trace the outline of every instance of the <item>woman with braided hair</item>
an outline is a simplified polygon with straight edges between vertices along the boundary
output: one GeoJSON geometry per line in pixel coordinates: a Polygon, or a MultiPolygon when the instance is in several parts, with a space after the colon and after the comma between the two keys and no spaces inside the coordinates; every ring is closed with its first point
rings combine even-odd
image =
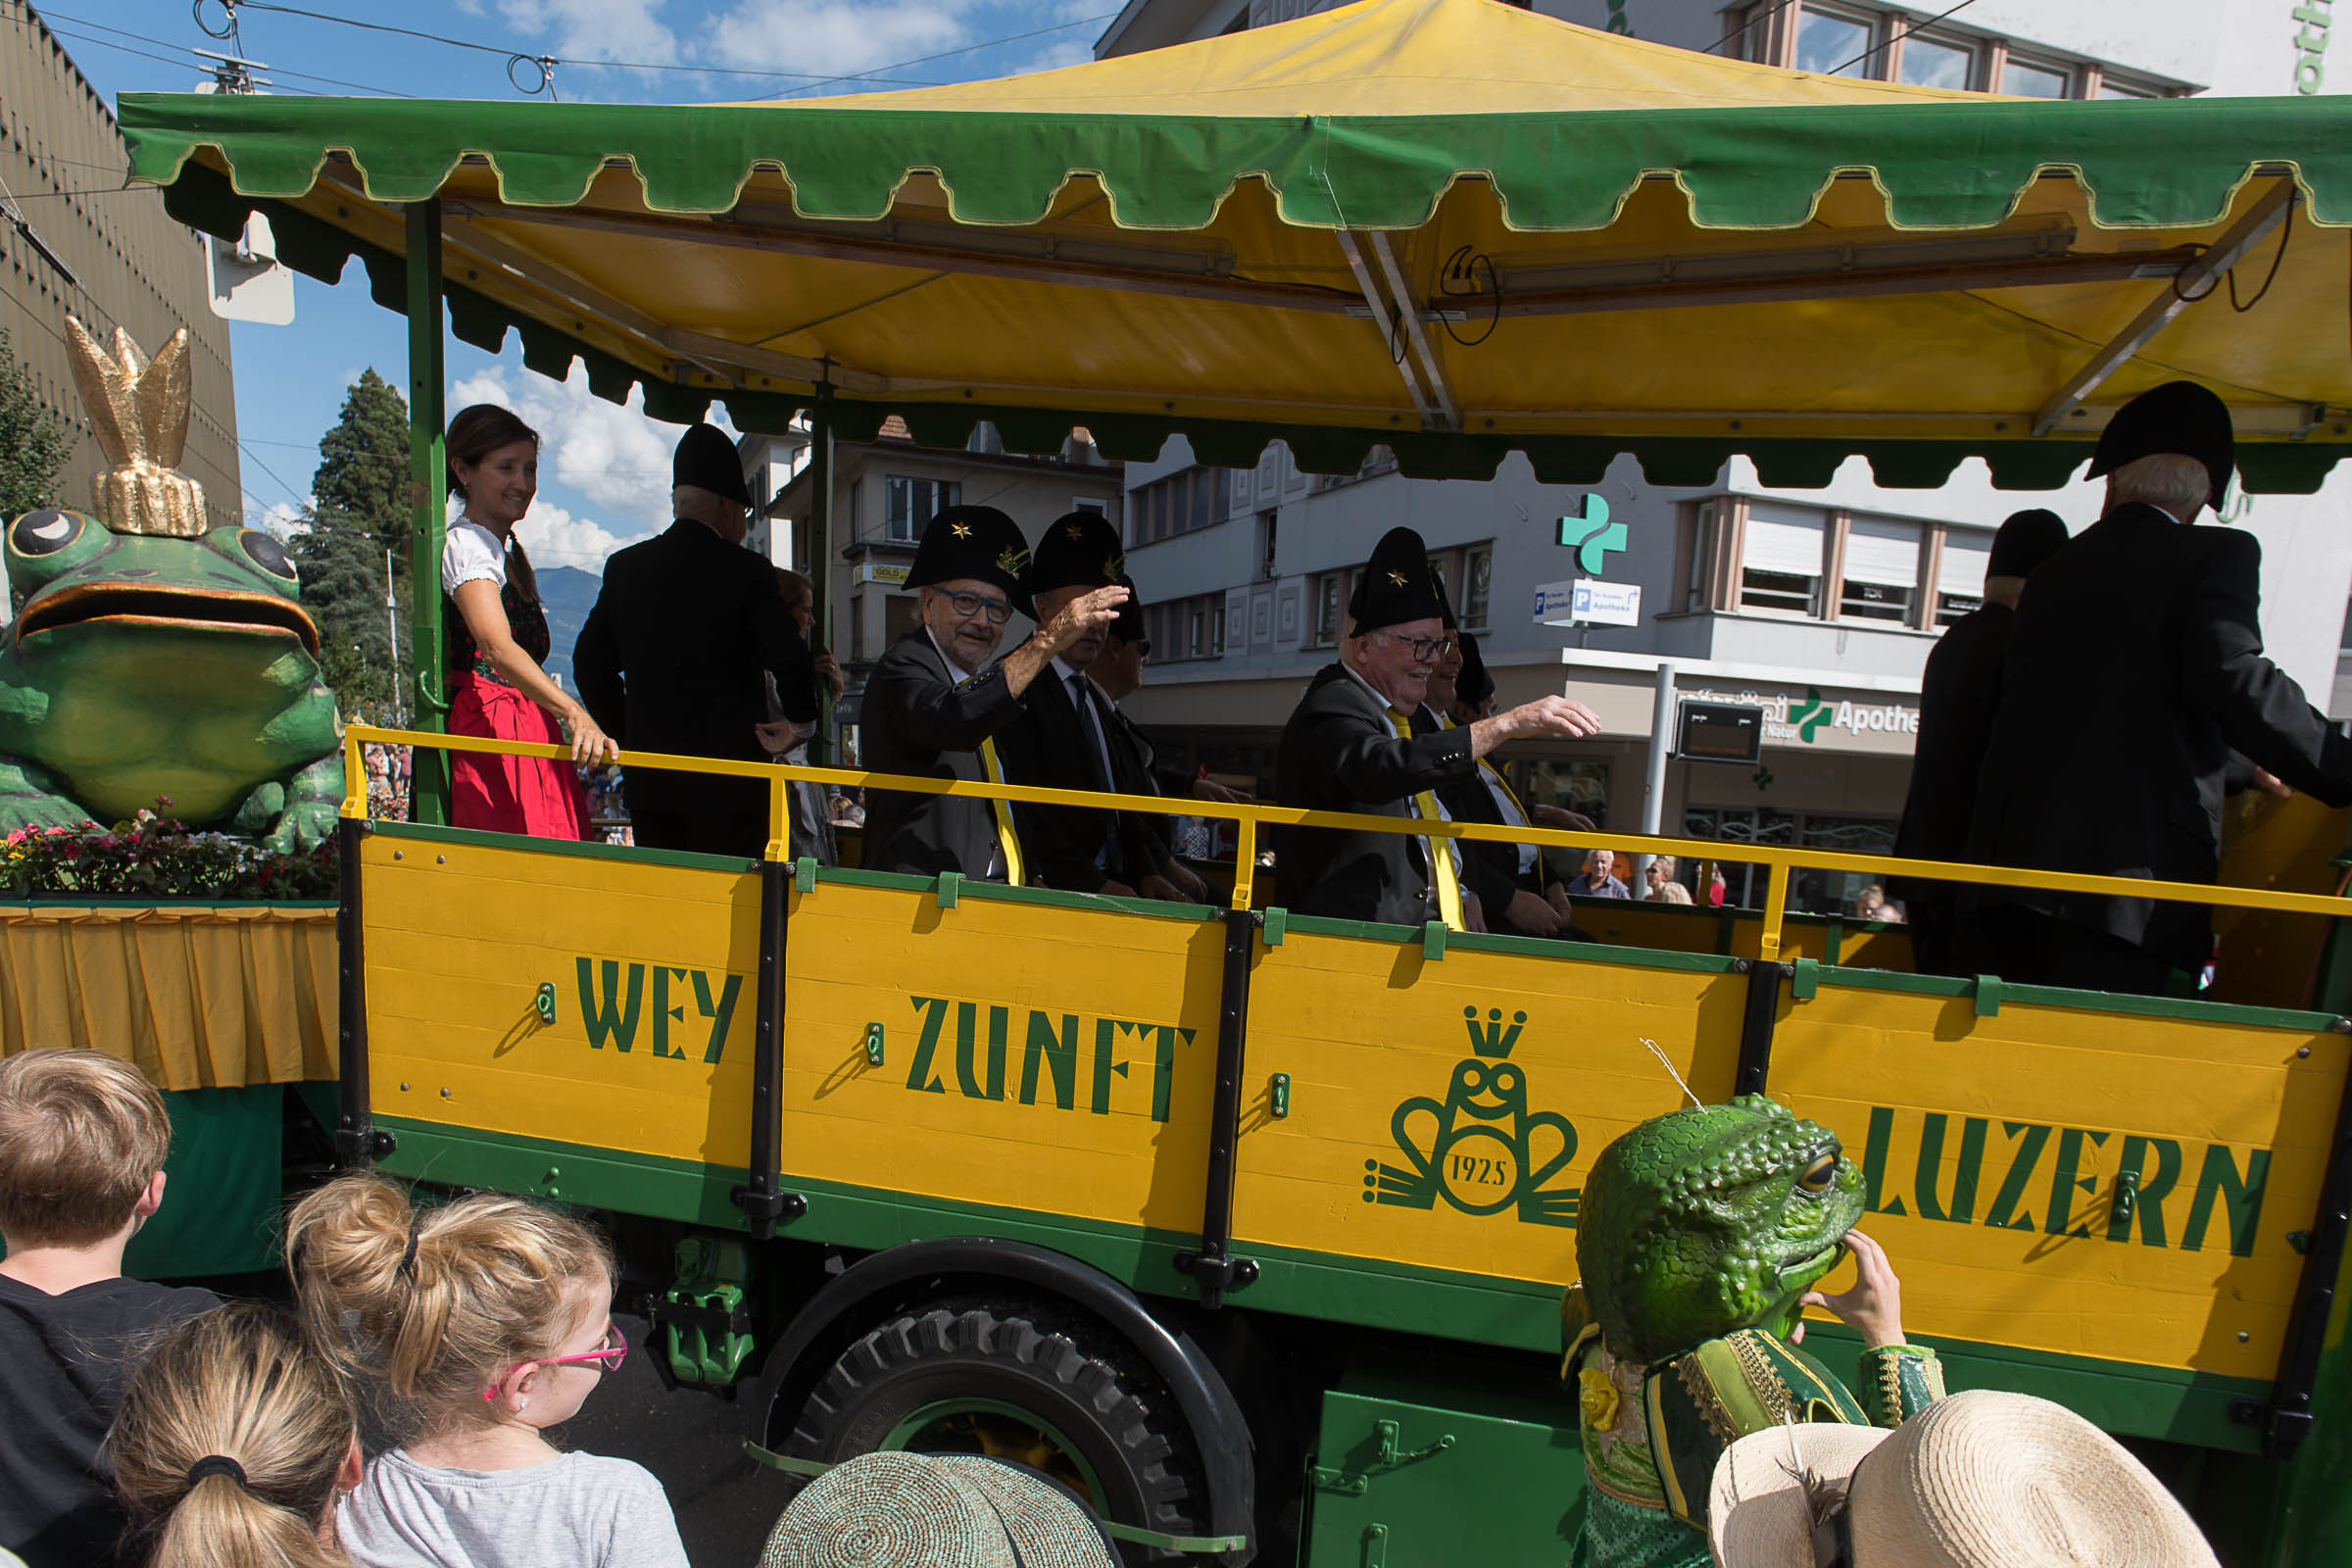
{"type": "Polygon", "coordinates": [[[131,1379],[106,1443],[130,1522],[121,1560],[165,1568],[351,1568],[335,1538],[334,1500],[362,1479],[362,1457],[355,1416],[344,1384],[329,1362],[309,1348],[297,1319],[275,1308],[242,1302],[203,1313],[173,1328],[153,1349],[131,1379]]]}

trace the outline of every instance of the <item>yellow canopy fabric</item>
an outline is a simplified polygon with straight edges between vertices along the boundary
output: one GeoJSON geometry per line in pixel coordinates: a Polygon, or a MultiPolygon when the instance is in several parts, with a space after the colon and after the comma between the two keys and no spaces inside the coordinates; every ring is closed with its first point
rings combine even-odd
{"type": "Polygon", "coordinates": [[[1380,442],[1413,474],[1484,476],[1516,448],[1549,480],[1591,480],[1630,450],[1657,483],[1705,483],[1738,451],[1775,484],[1816,484],[1858,452],[1886,484],[1936,485],[1972,453],[2010,487],[2063,483],[2115,404],[2183,375],[2220,391],[2238,417],[2250,489],[2311,489],[2352,435],[2345,224],[2352,223],[2352,102],[2320,98],[2060,103],[2003,100],[1782,71],[1583,29],[1485,0],[1367,0],[1344,10],[1226,37],[1008,80],[803,103],[681,108],[126,95],[122,111],[136,176],[164,182],[173,212],[219,234],[265,211],[290,265],[328,278],[359,255],[385,304],[401,308],[413,203],[436,202],[454,331],[491,350],[518,329],[527,365],[557,376],[582,359],[598,392],[686,419],[719,397],[745,428],[775,428],[827,388],[841,434],[861,438],[896,412],[922,442],[957,445],[985,417],[1018,450],[1052,450],[1077,421],[1113,457],[1148,457],[1181,429],[1204,463],[1246,467],[1278,437],[1313,471],[1352,471],[1380,442]]]}

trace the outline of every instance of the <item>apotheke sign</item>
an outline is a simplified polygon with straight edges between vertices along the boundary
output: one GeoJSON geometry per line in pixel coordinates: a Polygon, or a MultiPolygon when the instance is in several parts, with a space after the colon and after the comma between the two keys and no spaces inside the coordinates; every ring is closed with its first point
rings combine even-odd
{"type": "MultiPolygon", "coordinates": [[[[1908,740],[1918,734],[1919,714],[1917,708],[1897,703],[1878,704],[1824,700],[1819,688],[1809,687],[1801,699],[1788,693],[1765,693],[1750,689],[1728,691],[1686,687],[1680,695],[1697,701],[1756,705],[1764,709],[1764,740],[1769,745],[1817,745],[1823,731],[1842,731],[1857,737],[1882,734],[1891,740],[1908,740]]],[[[1909,750],[1900,745],[1888,749],[1909,750]]]]}

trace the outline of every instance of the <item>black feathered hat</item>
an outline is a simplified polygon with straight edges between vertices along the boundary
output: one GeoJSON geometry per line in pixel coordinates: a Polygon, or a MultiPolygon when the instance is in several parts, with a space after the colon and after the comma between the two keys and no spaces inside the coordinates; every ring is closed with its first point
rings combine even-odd
{"type": "Polygon", "coordinates": [[[1397,527],[1383,535],[1357,581],[1347,609],[1359,634],[1410,621],[1444,618],[1447,609],[1437,588],[1423,538],[1411,528],[1397,527]]]}
{"type": "Polygon", "coordinates": [[[2178,379],[2135,396],[2114,415],[2102,432],[2086,476],[2103,476],[2140,458],[2166,453],[2191,457],[2204,465],[2210,477],[2209,505],[2219,512],[2234,466],[2233,427],[2228,407],[2215,393],[2194,382],[2178,379]]]}
{"type": "Polygon", "coordinates": [[[938,512],[927,526],[906,582],[910,589],[969,578],[1002,587],[1015,609],[1031,614],[1031,605],[1025,583],[1030,552],[1017,524],[1005,513],[988,506],[958,506],[938,512]]]}
{"type": "Polygon", "coordinates": [[[1131,578],[1121,575],[1116,582],[1128,590],[1129,598],[1120,607],[1116,616],[1108,628],[1109,635],[1129,644],[1149,644],[1149,637],[1140,600],[1140,594],[1131,578]]]}
{"type": "Polygon", "coordinates": [[[2027,509],[2011,514],[1998,529],[1991,546],[1985,569],[1986,577],[2007,576],[2026,577],[2069,541],[2065,520],[2046,509],[2027,509]]]}
{"type": "Polygon", "coordinates": [[[713,493],[748,509],[754,506],[736,444],[714,425],[703,421],[689,427],[678,442],[673,458],[673,485],[693,486],[713,493]]]}
{"type": "Polygon", "coordinates": [[[1118,532],[1102,514],[1076,510],[1057,518],[1044,531],[1030,561],[1024,582],[1032,596],[1071,586],[1098,588],[1120,583],[1125,567],[1118,532]]]}
{"type": "Polygon", "coordinates": [[[1457,704],[1474,707],[1494,696],[1495,685],[1479,650],[1477,636],[1463,632],[1457,637],[1462,662],[1455,684],[1457,704]]]}

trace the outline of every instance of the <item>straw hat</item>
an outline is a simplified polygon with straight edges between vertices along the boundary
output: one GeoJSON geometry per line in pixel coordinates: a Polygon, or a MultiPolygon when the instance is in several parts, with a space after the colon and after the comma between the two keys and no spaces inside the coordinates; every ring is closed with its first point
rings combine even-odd
{"type": "Polygon", "coordinates": [[[2213,1568],[2218,1561],[2181,1505],[2134,1457],[2082,1417],[2053,1402],[2016,1394],[1973,1391],[1939,1401],[1894,1430],[1813,1423],[1755,1434],[1734,1443],[1718,1464],[1711,1487],[1709,1544],[1720,1568],[1823,1568],[1838,1559],[1829,1518],[1841,1511],[1852,1543],[1847,1568],[2213,1568]],[[1809,1491],[1822,1501],[1825,1524],[1817,1549],[1809,1491]]]}
{"type": "Polygon", "coordinates": [[[848,1460],[808,1485],[787,1508],[768,1538],[759,1568],[1118,1568],[1115,1551],[1088,1507],[1054,1482],[1014,1464],[974,1456],[939,1456],[886,1450],[848,1460]]]}

